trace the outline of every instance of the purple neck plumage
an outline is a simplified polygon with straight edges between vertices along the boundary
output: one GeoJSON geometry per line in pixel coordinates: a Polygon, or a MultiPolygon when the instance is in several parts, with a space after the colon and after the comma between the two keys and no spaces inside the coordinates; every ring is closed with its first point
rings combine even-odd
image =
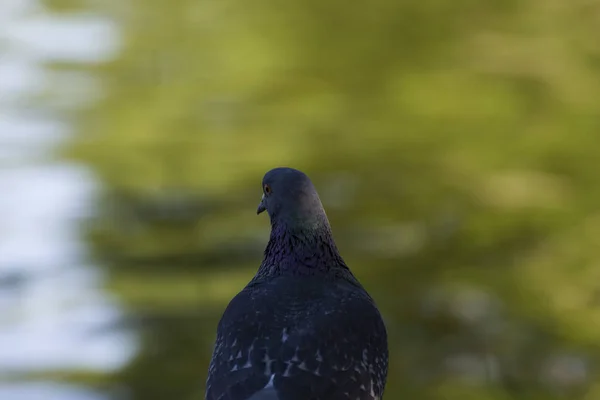
{"type": "Polygon", "coordinates": [[[265,256],[257,274],[259,276],[296,275],[296,276],[336,274],[349,271],[337,249],[327,218],[323,214],[323,218],[310,224],[297,224],[284,221],[271,221],[272,228],[269,242],[265,250],[265,256]]]}

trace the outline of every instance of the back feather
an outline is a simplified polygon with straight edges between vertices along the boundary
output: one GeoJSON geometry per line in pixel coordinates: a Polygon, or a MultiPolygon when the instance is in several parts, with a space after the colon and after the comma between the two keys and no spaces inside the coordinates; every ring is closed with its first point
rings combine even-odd
{"type": "Polygon", "coordinates": [[[280,400],[274,388],[272,386],[262,390],[255,394],[247,400],[280,400]]]}

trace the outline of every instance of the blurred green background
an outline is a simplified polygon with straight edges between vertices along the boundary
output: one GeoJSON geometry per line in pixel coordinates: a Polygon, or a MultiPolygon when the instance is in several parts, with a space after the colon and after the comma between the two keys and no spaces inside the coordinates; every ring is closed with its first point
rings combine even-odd
{"type": "MultiPolygon", "coordinates": [[[[47,379],[84,386],[109,399],[201,399],[216,326],[224,307],[255,273],[269,236],[267,216],[255,216],[263,173],[274,166],[290,166],[304,170],[320,190],[341,254],[378,303],[387,322],[391,357],[386,399],[460,400],[549,399],[600,399],[600,178],[600,2],[595,0],[375,1],[357,4],[336,0],[245,1],[235,0],[45,0],[44,11],[58,18],[95,15],[108,20],[118,43],[112,56],[84,62],[48,60],[44,65],[50,75],[65,78],[34,100],[58,114],[73,131],[54,152],[57,161],[77,164],[91,173],[98,187],[78,224],[86,249],[86,260],[102,275],[101,290],[115,300],[123,315],[105,329],[127,331],[135,338],[135,352],[116,369],[62,368],[21,375],[19,379],[47,379]],[[83,101],[68,101],[70,91],[83,91],[75,77],[94,80],[83,101]]],[[[103,38],[92,35],[88,46],[101,46],[103,38]]]]}

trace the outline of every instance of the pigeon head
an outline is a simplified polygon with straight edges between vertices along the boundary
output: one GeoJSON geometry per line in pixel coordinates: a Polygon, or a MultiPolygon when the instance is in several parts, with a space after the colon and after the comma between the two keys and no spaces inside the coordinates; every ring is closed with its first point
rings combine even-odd
{"type": "Polygon", "coordinates": [[[316,190],[309,178],[303,172],[290,168],[275,168],[265,174],[262,183],[263,196],[257,210],[258,215],[267,210],[271,221],[271,232],[269,242],[265,250],[265,257],[255,279],[284,274],[295,275],[308,275],[323,274],[333,277],[341,277],[356,284],[355,280],[338,252],[327,217],[316,190]]]}
{"type": "Polygon", "coordinates": [[[316,228],[323,225],[328,225],[327,218],[317,192],[307,175],[296,169],[282,167],[273,169],[266,173],[262,182],[263,195],[257,210],[257,214],[267,211],[270,217],[272,225],[284,225],[290,228],[316,228]]]}

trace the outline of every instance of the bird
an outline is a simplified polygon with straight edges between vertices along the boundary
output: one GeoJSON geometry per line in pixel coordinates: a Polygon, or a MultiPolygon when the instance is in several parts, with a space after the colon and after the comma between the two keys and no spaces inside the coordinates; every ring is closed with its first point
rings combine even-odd
{"type": "Polygon", "coordinates": [[[271,232],[262,263],[249,283],[230,301],[219,322],[206,384],[205,400],[382,400],[388,369],[388,347],[386,326],[375,302],[347,266],[340,254],[333,238],[331,227],[316,189],[306,174],[294,168],[278,167],[267,172],[262,179],[262,196],[256,214],[267,212],[270,218],[271,232]]]}

